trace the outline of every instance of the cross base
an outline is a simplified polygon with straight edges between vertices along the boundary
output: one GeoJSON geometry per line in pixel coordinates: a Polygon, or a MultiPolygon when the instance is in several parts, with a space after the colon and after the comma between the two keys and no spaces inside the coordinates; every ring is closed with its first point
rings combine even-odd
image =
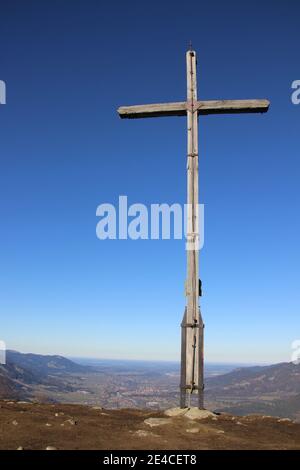
{"type": "Polygon", "coordinates": [[[180,408],[190,407],[191,403],[191,399],[193,395],[197,395],[199,409],[204,409],[204,389],[203,356],[203,349],[204,327],[200,310],[200,308],[198,309],[197,322],[193,323],[187,320],[187,309],[186,307],[181,325],[181,372],[180,395],[180,408]]]}

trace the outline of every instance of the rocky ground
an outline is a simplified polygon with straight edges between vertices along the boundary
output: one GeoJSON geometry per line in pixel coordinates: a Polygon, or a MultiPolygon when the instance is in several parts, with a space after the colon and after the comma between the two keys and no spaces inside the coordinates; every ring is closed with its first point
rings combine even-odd
{"type": "Polygon", "coordinates": [[[38,449],[44,450],[67,449],[149,449],[153,450],[168,449],[300,449],[300,425],[286,419],[253,415],[242,417],[232,416],[228,414],[215,415],[209,412],[199,415],[195,409],[183,415],[176,409],[168,413],[134,409],[111,410],[77,405],[35,404],[23,402],[0,401],[0,449],[17,449],[21,450],[38,449]]]}

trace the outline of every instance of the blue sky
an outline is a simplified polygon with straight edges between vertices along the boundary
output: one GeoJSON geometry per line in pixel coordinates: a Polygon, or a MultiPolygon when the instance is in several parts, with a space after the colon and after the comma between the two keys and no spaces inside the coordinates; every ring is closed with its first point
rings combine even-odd
{"type": "Polygon", "coordinates": [[[100,241],[96,236],[96,207],[103,202],[116,203],[119,195],[127,194],[129,203],[185,203],[186,192],[186,121],[183,117],[121,122],[115,110],[120,105],[184,100],[186,95],[185,54],[190,39],[198,55],[198,96],[203,99],[268,98],[272,102],[267,115],[208,116],[199,119],[200,167],[200,201],[205,204],[205,246],[201,253],[200,266],[204,295],[201,301],[205,325],[205,348],[207,361],[238,362],[273,362],[291,360],[291,341],[300,338],[299,243],[299,137],[300,107],[291,103],[291,82],[300,78],[298,54],[300,5],[291,0],[233,1],[119,1],[103,2],[91,0],[21,1],[1,1],[0,78],[7,84],[7,104],[0,107],[0,267],[0,337],[11,348],[25,351],[94,357],[179,360],[181,320],[184,308],[185,251],[183,240],[100,241]]]}

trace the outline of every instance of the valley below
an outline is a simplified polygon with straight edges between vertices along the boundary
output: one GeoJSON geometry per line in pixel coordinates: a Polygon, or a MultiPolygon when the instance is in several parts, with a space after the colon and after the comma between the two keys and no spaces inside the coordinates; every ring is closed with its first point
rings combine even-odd
{"type": "MultiPolygon", "coordinates": [[[[24,354],[13,351],[7,351],[7,365],[0,365],[0,399],[24,401],[33,403],[74,404],[101,407],[107,409],[145,409],[158,411],[177,406],[179,402],[179,364],[163,362],[123,361],[69,359],[58,356],[45,356],[34,354],[24,354]]],[[[240,416],[256,414],[287,418],[300,422],[300,366],[288,362],[269,366],[257,366],[241,367],[237,365],[207,364],[205,371],[205,407],[211,411],[226,412],[240,416]]],[[[196,396],[192,396],[191,405],[196,404],[196,396]]]]}

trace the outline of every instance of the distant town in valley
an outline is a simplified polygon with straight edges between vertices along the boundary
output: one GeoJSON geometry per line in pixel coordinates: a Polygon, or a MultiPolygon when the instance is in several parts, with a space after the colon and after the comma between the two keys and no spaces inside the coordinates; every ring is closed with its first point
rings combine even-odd
{"type": "MultiPolygon", "coordinates": [[[[17,399],[33,402],[40,402],[89,405],[112,409],[133,408],[159,410],[177,406],[179,399],[179,362],[162,362],[88,359],[82,358],[67,359],[61,356],[47,356],[35,354],[24,354],[14,351],[7,351],[7,365],[0,365],[0,399],[9,400],[17,399]]],[[[300,364],[288,363],[264,366],[242,366],[238,364],[206,364],[205,373],[206,408],[218,412],[223,411],[238,415],[245,415],[253,413],[290,418],[300,422],[300,364]]]]}

